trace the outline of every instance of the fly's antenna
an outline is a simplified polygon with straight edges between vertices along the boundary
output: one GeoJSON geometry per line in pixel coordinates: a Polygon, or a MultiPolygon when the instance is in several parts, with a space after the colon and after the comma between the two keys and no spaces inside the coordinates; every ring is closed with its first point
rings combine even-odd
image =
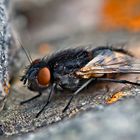
{"type": "Polygon", "coordinates": [[[31,54],[28,50],[28,54],[30,58],[31,62],[33,62],[33,60],[31,56],[31,54]]]}
{"type": "Polygon", "coordinates": [[[30,54],[23,46],[19,40],[18,41],[19,43],[21,48],[22,48],[25,53],[25,55],[26,55],[28,60],[31,65],[33,61],[30,54]]]}

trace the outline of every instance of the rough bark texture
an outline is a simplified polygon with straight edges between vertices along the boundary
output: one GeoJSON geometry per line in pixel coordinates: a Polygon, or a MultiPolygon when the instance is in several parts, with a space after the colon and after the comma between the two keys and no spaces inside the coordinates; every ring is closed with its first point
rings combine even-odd
{"type": "MultiPolygon", "coordinates": [[[[11,35],[8,23],[8,17],[6,9],[6,5],[8,1],[4,0],[1,0],[0,3],[0,95],[1,99],[0,97],[0,102],[3,104],[3,100],[7,94],[8,92],[4,89],[7,88],[9,80],[8,67],[8,57],[9,49],[10,45],[11,35]]],[[[2,108],[3,105],[0,107],[2,108]]]]}

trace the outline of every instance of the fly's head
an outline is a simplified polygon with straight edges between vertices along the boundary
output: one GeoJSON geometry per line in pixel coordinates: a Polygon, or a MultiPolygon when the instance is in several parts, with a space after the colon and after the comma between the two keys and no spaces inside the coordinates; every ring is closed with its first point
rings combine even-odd
{"type": "Polygon", "coordinates": [[[36,61],[35,59],[27,69],[25,73],[26,74],[22,76],[21,81],[23,81],[24,86],[25,85],[27,84],[28,89],[32,90],[33,91],[37,91],[45,89],[49,86],[51,78],[51,74],[49,68],[48,69],[47,64],[44,60],[40,59],[36,59],[36,61]]]}

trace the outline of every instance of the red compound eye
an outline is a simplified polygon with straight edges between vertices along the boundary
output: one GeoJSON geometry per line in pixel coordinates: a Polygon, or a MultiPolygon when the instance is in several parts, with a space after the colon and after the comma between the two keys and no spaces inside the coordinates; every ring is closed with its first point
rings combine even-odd
{"type": "Polygon", "coordinates": [[[47,67],[43,67],[45,68],[40,69],[38,73],[37,78],[39,84],[45,86],[49,84],[51,77],[50,71],[47,67]]]}

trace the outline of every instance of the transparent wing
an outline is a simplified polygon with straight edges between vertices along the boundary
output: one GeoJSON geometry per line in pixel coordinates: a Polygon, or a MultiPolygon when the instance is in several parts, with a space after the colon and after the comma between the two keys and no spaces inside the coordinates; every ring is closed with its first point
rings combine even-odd
{"type": "Polygon", "coordinates": [[[104,74],[117,73],[139,73],[140,75],[140,60],[138,60],[134,58],[133,57],[123,53],[110,51],[111,50],[107,50],[100,53],[88,63],[82,68],[76,72],[76,75],[83,78],[100,77],[104,75],[104,74]]]}

